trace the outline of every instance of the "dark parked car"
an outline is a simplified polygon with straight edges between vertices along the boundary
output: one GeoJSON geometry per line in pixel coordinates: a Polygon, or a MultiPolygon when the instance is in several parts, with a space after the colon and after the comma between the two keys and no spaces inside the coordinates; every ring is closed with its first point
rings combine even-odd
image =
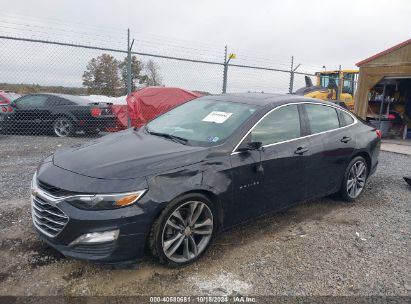
{"type": "Polygon", "coordinates": [[[368,177],[377,169],[380,142],[380,132],[339,106],[321,101],[290,95],[258,94],[252,93],[201,97],[177,107],[153,120],[139,130],[130,129],[95,140],[87,144],[57,151],[40,165],[32,180],[32,216],[35,227],[42,239],[68,257],[106,262],[117,262],[141,257],[146,249],[163,263],[177,265],[192,262],[204,253],[217,232],[264,214],[289,207],[303,200],[339,192],[347,201],[355,200],[363,191],[368,177]]]}
{"type": "Polygon", "coordinates": [[[104,103],[94,103],[89,101],[85,98],[71,95],[61,94],[29,94],[17,99],[10,104],[11,110],[3,116],[1,123],[5,131],[12,131],[22,133],[45,132],[51,132],[55,135],[61,137],[71,136],[78,131],[83,131],[89,134],[96,134],[101,130],[116,126],[116,117],[112,112],[110,104],[104,103]]]}

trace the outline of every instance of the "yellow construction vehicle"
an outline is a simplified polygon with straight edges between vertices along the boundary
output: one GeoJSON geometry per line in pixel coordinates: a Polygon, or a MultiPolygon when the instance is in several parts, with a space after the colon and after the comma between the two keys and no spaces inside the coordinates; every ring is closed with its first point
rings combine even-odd
{"type": "Polygon", "coordinates": [[[316,72],[316,85],[314,86],[310,77],[306,76],[305,77],[306,86],[297,90],[295,94],[313,98],[336,102],[353,112],[354,108],[354,95],[356,88],[358,77],[358,70],[334,70],[332,71],[328,71],[316,72]]]}

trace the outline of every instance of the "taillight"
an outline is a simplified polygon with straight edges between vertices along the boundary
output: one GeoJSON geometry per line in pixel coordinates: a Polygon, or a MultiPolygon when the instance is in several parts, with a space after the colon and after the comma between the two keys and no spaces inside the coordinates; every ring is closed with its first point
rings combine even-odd
{"type": "Polygon", "coordinates": [[[8,113],[13,112],[13,108],[9,106],[7,109],[7,111],[10,112],[8,113]]]}
{"type": "Polygon", "coordinates": [[[102,116],[101,115],[102,112],[100,108],[95,107],[91,109],[91,115],[94,117],[102,116]]]}
{"type": "Polygon", "coordinates": [[[7,112],[7,108],[5,107],[1,107],[1,111],[5,113],[7,112]]]}
{"type": "Polygon", "coordinates": [[[377,136],[380,140],[382,137],[382,132],[378,129],[375,130],[375,131],[377,135],[377,136]]]}

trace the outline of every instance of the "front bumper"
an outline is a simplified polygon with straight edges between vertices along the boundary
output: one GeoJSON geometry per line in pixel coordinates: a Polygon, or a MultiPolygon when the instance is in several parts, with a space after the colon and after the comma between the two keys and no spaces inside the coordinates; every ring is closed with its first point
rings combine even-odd
{"type": "Polygon", "coordinates": [[[70,191],[86,192],[86,188],[93,193],[97,193],[104,189],[110,193],[122,191],[126,192],[133,188],[146,189],[145,179],[121,180],[99,180],[79,175],[69,171],[58,168],[48,161],[40,166],[37,175],[33,177],[31,203],[33,224],[43,240],[66,256],[80,259],[111,263],[134,260],[140,258],[144,255],[146,240],[150,230],[158,205],[152,202],[148,194],[144,196],[135,204],[121,208],[109,210],[85,210],[77,208],[65,201],[64,198],[55,196],[57,192],[52,192],[63,186],[70,191]],[[112,231],[119,230],[117,240],[98,243],[84,243],[71,244],[74,240],[87,233],[112,231]],[[41,187],[39,187],[37,178],[41,178],[41,187]]]}
{"type": "MultiPolygon", "coordinates": [[[[110,263],[134,260],[142,257],[144,254],[146,239],[149,231],[150,223],[149,217],[137,206],[133,206],[112,210],[87,211],[78,209],[63,201],[57,204],[58,207],[69,219],[66,225],[53,237],[35,221],[35,216],[32,210],[33,223],[41,239],[67,257],[71,257],[79,259],[110,263]],[[117,239],[113,241],[101,243],[80,243],[73,245],[70,244],[80,236],[87,233],[109,231],[119,229],[119,235],[117,239]]],[[[32,196],[32,208],[34,203],[32,196]]]]}

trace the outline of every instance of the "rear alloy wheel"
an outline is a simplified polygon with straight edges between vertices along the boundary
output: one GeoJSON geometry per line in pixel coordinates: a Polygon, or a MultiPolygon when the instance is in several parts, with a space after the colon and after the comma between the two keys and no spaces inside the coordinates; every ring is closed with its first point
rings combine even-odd
{"type": "Polygon", "coordinates": [[[74,127],[72,122],[68,118],[64,117],[60,117],[56,119],[53,124],[53,131],[56,136],[61,137],[67,137],[73,134],[74,130],[74,127]]]}
{"type": "Polygon", "coordinates": [[[342,195],[346,200],[351,201],[359,197],[363,191],[365,186],[368,175],[368,171],[367,164],[364,158],[359,155],[352,160],[347,168],[344,178],[343,185],[341,191],[342,191],[342,195]]]}
{"type": "Polygon", "coordinates": [[[214,235],[215,225],[213,206],[206,198],[201,196],[192,197],[192,198],[170,203],[162,213],[154,225],[150,237],[150,246],[153,254],[159,258],[160,262],[174,266],[182,265],[190,263],[197,259],[208,247],[214,235]]]}

